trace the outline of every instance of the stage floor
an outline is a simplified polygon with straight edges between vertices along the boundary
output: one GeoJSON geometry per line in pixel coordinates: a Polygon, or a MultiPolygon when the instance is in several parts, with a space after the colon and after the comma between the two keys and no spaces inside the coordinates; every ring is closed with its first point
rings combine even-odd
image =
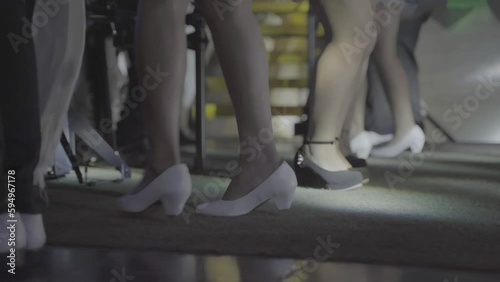
{"type": "MultiPolygon", "coordinates": [[[[155,206],[140,215],[131,216],[118,211],[115,205],[116,197],[130,190],[140,180],[141,170],[134,170],[132,179],[122,182],[116,181],[120,173],[110,168],[90,168],[87,177],[88,185],[78,184],[73,174],[49,183],[48,192],[51,201],[44,214],[48,236],[48,248],[35,255],[29,254],[26,267],[17,269],[31,278],[17,281],[290,281],[461,281],[499,281],[500,263],[500,151],[498,146],[459,145],[446,145],[437,147],[428,147],[426,152],[418,156],[407,154],[392,160],[368,159],[371,182],[359,190],[344,192],[299,188],[292,208],[288,211],[276,212],[269,205],[265,205],[248,215],[236,218],[216,218],[197,215],[191,212],[203,194],[208,200],[220,197],[229,180],[205,175],[193,175],[194,193],[181,217],[164,217],[160,206],[155,206]],[[135,280],[120,280],[113,275],[123,272],[135,280]],[[282,275],[295,270],[296,274],[287,280],[278,280],[282,275]],[[180,274],[187,275],[183,278],[174,278],[180,274]]],[[[220,174],[229,160],[234,159],[235,154],[224,153],[210,156],[208,173],[220,174]]],[[[292,154],[282,156],[287,160],[292,154]]]]}

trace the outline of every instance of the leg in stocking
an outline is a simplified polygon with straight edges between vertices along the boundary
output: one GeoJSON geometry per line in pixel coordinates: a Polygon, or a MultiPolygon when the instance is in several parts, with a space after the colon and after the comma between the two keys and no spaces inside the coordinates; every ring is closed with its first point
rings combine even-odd
{"type": "Polygon", "coordinates": [[[206,18],[212,34],[216,50],[236,114],[240,141],[240,159],[241,173],[234,177],[224,197],[225,200],[233,200],[241,197],[253,190],[273,173],[281,164],[274,144],[271,117],[268,77],[268,62],[262,36],[259,30],[259,26],[252,12],[252,1],[246,0],[236,5],[230,1],[224,0],[225,7],[231,7],[230,11],[223,9],[220,0],[204,0],[198,2],[206,18]]]}
{"type": "MultiPolygon", "coordinates": [[[[382,28],[380,32],[374,52],[374,60],[380,73],[383,84],[389,99],[395,122],[395,132],[393,141],[391,143],[397,142],[415,126],[414,118],[411,105],[407,75],[405,70],[398,56],[397,49],[397,38],[400,20],[400,14],[394,14],[388,26],[382,28]]],[[[385,9],[384,4],[378,4],[376,9],[385,9]]]]}
{"type": "Polygon", "coordinates": [[[345,121],[340,137],[339,144],[341,152],[345,156],[354,154],[356,156],[356,152],[352,152],[351,141],[352,140],[365,130],[365,114],[366,102],[368,87],[368,81],[366,77],[363,77],[360,83],[359,88],[354,98],[351,102],[345,121]]]}
{"type": "Polygon", "coordinates": [[[179,110],[180,100],[186,69],[186,53],[187,47],[185,29],[185,15],[189,2],[188,0],[140,0],[136,33],[136,56],[139,81],[148,91],[143,104],[146,122],[151,144],[150,170],[156,175],[181,162],[179,144],[179,110]]]}
{"type": "Polygon", "coordinates": [[[349,140],[351,140],[359,134],[365,130],[365,120],[366,102],[368,90],[368,81],[366,75],[362,80],[360,87],[359,93],[353,102],[351,114],[352,114],[352,119],[345,125],[349,127],[349,140]]]}
{"type": "MultiPolygon", "coordinates": [[[[346,118],[347,112],[352,99],[356,95],[362,77],[366,76],[366,68],[370,54],[373,49],[376,35],[372,37],[365,36],[365,42],[359,42],[359,32],[364,34],[364,28],[372,18],[371,10],[372,6],[371,0],[315,0],[316,4],[319,8],[320,14],[324,27],[333,33],[333,39],[326,47],[318,63],[317,70],[316,92],[312,104],[312,115],[310,121],[310,128],[308,140],[320,142],[332,141],[339,137],[346,118]]],[[[337,145],[312,145],[305,145],[304,151],[311,160],[324,169],[332,171],[341,171],[349,168],[337,145]]]]}

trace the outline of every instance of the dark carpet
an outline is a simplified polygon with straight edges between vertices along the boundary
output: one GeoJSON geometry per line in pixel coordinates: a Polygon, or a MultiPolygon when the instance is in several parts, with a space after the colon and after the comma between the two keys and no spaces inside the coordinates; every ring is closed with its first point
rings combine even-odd
{"type": "MultiPolygon", "coordinates": [[[[322,241],[329,241],[335,245],[327,260],[385,264],[444,267],[479,270],[500,270],[500,156],[445,152],[431,152],[417,158],[407,155],[394,160],[369,159],[371,182],[358,191],[336,192],[299,188],[291,211],[277,212],[269,205],[265,205],[248,215],[236,218],[216,218],[192,214],[194,204],[218,197],[228,183],[226,179],[204,176],[193,176],[193,183],[197,191],[189,201],[182,217],[167,217],[162,214],[161,206],[157,205],[138,215],[123,214],[117,210],[114,201],[119,194],[128,191],[138,180],[138,175],[131,181],[119,184],[101,180],[91,187],[78,185],[72,177],[51,183],[48,190],[51,203],[45,214],[49,244],[60,246],[86,246],[239,255],[260,255],[293,258],[316,258],[315,248],[324,248],[322,241]]],[[[95,178],[117,174],[108,169],[93,169],[89,176],[95,178]]]]}

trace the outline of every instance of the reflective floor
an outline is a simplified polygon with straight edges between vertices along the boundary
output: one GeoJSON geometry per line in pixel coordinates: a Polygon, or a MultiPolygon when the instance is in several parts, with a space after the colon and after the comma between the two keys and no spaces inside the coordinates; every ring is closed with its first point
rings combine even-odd
{"type": "Polygon", "coordinates": [[[287,259],[259,258],[220,256],[200,256],[187,254],[164,253],[152,251],[136,251],[47,247],[41,252],[27,255],[24,266],[16,269],[16,275],[5,274],[3,270],[0,281],[13,281],[36,282],[40,281],[61,282],[124,282],[128,281],[153,282],[273,282],[281,281],[288,282],[306,281],[311,282],[328,282],[332,281],[351,282],[435,282],[500,282],[500,273],[486,273],[439,269],[404,267],[329,262],[321,263],[313,259],[304,261],[287,259]]]}

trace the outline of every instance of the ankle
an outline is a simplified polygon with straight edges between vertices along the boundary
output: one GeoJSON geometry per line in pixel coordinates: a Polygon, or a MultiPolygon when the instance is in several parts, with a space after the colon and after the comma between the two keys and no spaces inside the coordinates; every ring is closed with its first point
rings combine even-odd
{"type": "Polygon", "coordinates": [[[413,122],[407,122],[407,123],[399,125],[396,126],[394,136],[400,137],[405,135],[406,134],[417,125],[413,122]]]}
{"type": "Polygon", "coordinates": [[[251,153],[253,154],[245,153],[240,154],[240,165],[242,168],[250,166],[258,166],[265,165],[263,166],[280,164],[281,160],[275,148],[271,148],[269,149],[265,149],[259,152],[255,150],[251,153]]]}
{"type": "Polygon", "coordinates": [[[180,159],[179,161],[175,160],[164,160],[162,161],[152,161],[149,166],[149,167],[153,173],[153,174],[158,175],[170,168],[171,167],[180,164],[180,159]]]}

